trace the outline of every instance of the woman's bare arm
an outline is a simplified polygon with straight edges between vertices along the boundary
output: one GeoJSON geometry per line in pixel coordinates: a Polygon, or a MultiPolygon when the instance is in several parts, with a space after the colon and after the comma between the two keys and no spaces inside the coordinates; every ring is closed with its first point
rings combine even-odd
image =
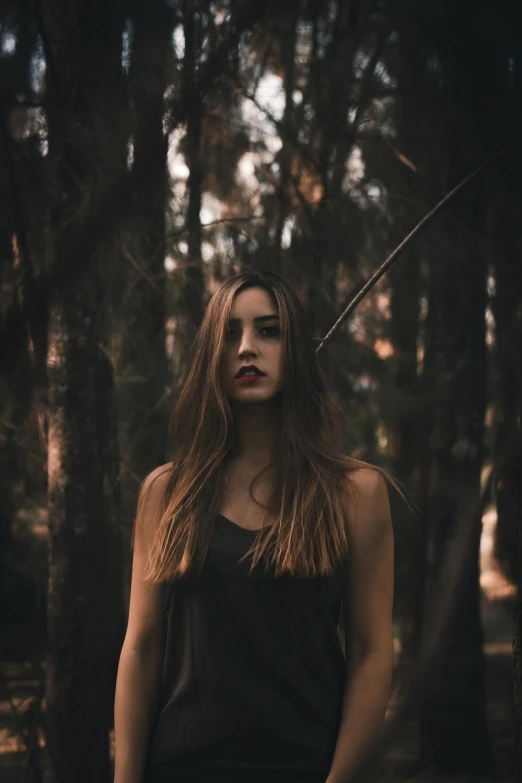
{"type": "Polygon", "coordinates": [[[354,473],[358,502],[350,538],[352,549],[347,589],[344,600],[347,665],[343,712],[332,765],[326,783],[348,783],[381,729],[390,694],[393,669],[393,643],[392,618],[394,583],[394,547],[391,517],[386,484],[381,474],[366,467],[354,473]]]}
{"type": "Polygon", "coordinates": [[[151,515],[157,513],[158,503],[168,473],[167,466],[162,466],[151,473],[144,482],[140,494],[135,531],[128,625],[120,657],[116,683],[114,715],[115,739],[115,758],[114,783],[142,783],[152,730],[159,698],[164,651],[162,628],[162,608],[165,586],[142,582],[150,544],[150,527],[151,515]]]}

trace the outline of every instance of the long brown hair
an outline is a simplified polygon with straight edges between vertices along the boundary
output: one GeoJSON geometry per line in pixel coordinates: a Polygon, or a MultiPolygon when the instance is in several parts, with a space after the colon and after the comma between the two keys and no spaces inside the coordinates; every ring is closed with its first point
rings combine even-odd
{"type": "MultiPolygon", "coordinates": [[[[224,468],[234,446],[233,420],[229,403],[221,388],[219,377],[220,359],[234,295],[249,287],[262,287],[272,294],[278,306],[281,331],[283,366],[283,385],[280,393],[281,421],[279,440],[272,464],[274,480],[266,509],[277,522],[260,530],[245,557],[252,555],[252,568],[261,558],[277,575],[312,576],[328,574],[349,555],[348,510],[354,500],[353,485],[348,476],[355,470],[368,465],[341,452],[340,445],[342,411],[331,391],[318,362],[312,338],[303,308],[295,291],[276,273],[247,271],[230,278],[212,296],[193,344],[187,376],[174,409],[172,424],[173,458],[156,519],[150,520],[154,527],[145,581],[161,582],[198,575],[206,556],[224,484],[224,468]]],[[[261,475],[263,471],[252,480],[250,494],[261,475]]],[[[389,478],[387,471],[375,468],[389,478]]]]}

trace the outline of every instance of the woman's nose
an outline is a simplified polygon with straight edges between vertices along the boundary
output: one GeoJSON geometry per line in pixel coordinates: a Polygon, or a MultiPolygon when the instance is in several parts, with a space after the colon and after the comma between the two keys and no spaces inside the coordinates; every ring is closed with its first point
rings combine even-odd
{"type": "Polygon", "coordinates": [[[255,337],[250,330],[245,329],[242,334],[239,347],[239,355],[253,353],[255,353],[255,337]]]}

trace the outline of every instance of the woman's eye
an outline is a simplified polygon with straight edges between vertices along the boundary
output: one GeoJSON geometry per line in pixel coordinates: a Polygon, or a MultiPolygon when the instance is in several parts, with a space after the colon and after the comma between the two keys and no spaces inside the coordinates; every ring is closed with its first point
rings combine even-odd
{"type": "MultiPolygon", "coordinates": [[[[263,327],[260,331],[260,335],[267,337],[274,337],[279,336],[280,330],[278,326],[272,325],[263,327]]],[[[230,328],[225,331],[225,339],[230,340],[237,338],[237,330],[230,328]]]]}
{"type": "Polygon", "coordinates": [[[262,333],[266,333],[265,337],[266,336],[278,336],[279,334],[279,328],[276,326],[265,326],[261,331],[262,333]]]}

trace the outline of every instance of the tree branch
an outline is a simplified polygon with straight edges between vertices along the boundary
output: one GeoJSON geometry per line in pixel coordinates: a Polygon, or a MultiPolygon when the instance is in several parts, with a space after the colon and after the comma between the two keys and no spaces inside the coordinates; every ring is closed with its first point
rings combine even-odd
{"type": "Polygon", "coordinates": [[[7,95],[3,93],[0,93],[0,102],[6,104],[13,104],[20,107],[25,108],[43,108],[45,104],[28,101],[23,101],[13,97],[7,95]]]}
{"type": "Polygon", "coordinates": [[[279,120],[267,109],[260,104],[255,95],[247,91],[245,87],[225,73],[225,69],[223,69],[222,77],[229,82],[233,90],[251,102],[274,126],[277,130],[280,136],[285,139],[318,171],[320,167],[319,163],[311,154],[306,147],[299,142],[296,136],[289,132],[283,123],[279,120]]]}
{"type": "Polygon", "coordinates": [[[409,243],[433,218],[446,204],[452,198],[466,185],[498,158],[502,155],[503,151],[497,151],[459,183],[423,218],[395,249],[376,272],[372,276],[346,308],[316,349],[316,354],[335,335],[348,316],[385,273],[409,243]]]}
{"type": "MultiPolygon", "coordinates": [[[[206,228],[226,223],[243,222],[252,222],[260,220],[265,220],[265,216],[255,216],[251,216],[222,218],[207,223],[201,224],[201,228],[206,228]]],[[[167,235],[167,239],[171,239],[188,232],[188,228],[186,226],[167,235]]]]}

